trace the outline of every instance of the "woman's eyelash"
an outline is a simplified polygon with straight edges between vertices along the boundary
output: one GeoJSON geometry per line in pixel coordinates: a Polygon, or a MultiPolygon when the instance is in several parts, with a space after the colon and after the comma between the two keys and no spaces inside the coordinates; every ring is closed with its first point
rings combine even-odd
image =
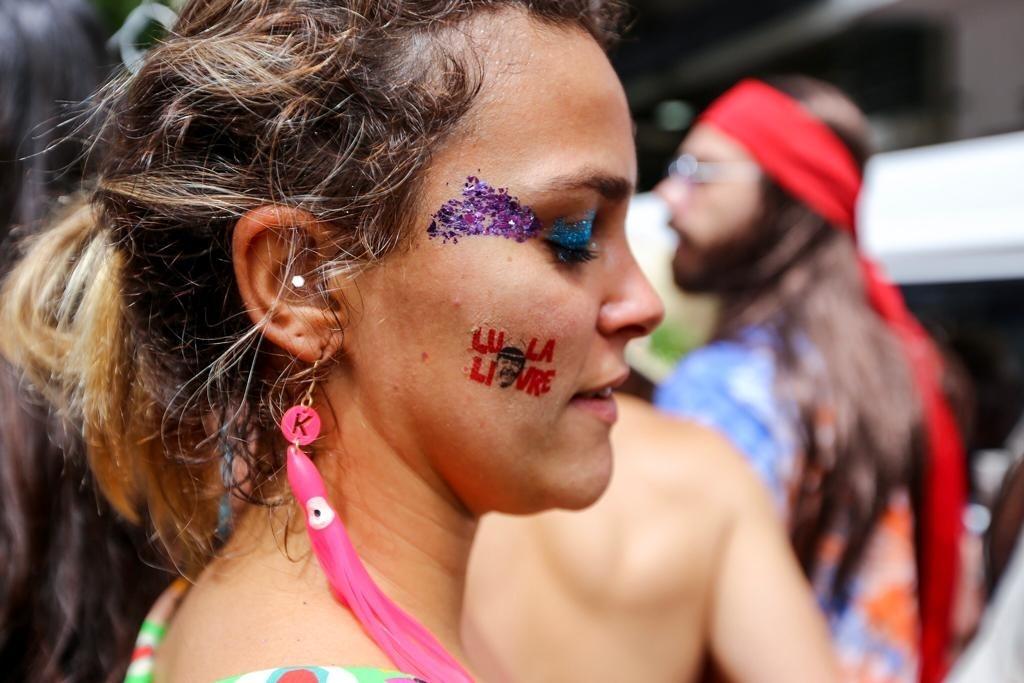
{"type": "Polygon", "coordinates": [[[560,263],[569,264],[580,263],[590,261],[597,258],[597,251],[588,247],[578,248],[570,248],[562,247],[554,243],[549,244],[556,258],[560,263]]]}
{"type": "Polygon", "coordinates": [[[585,262],[593,259],[598,255],[592,247],[592,235],[595,212],[588,212],[583,219],[570,222],[563,218],[556,219],[546,237],[546,241],[559,262],[568,264],[585,262]]]}

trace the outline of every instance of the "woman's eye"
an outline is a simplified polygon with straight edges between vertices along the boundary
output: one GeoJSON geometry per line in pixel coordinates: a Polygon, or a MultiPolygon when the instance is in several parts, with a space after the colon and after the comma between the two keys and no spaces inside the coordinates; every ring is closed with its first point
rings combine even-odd
{"type": "Polygon", "coordinates": [[[572,264],[585,262],[596,258],[597,253],[593,246],[592,236],[595,213],[590,211],[583,219],[575,221],[569,221],[564,218],[557,218],[546,236],[546,240],[554,255],[560,263],[572,264]]]}

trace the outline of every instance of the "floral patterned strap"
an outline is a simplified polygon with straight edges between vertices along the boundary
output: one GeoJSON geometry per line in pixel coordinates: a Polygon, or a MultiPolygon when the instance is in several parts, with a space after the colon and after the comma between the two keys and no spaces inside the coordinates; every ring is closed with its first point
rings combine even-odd
{"type": "Polygon", "coordinates": [[[309,667],[286,667],[253,672],[221,680],[217,683],[386,683],[411,681],[419,683],[424,683],[411,676],[392,671],[386,671],[375,668],[343,668],[327,666],[311,666],[309,667]]]}
{"type": "MultiPolygon", "coordinates": [[[[415,683],[427,683],[410,675],[368,667],[354,668],[345,668],[330,666],[293,666],[257,671],[222,679],[217,683],[399,683],[411,681],[415,683]]],[[[142,624],[124,683],[153,683],[153,665],[156,652],[164,638],[170,621],[189,585],[184,579],[178,579],[159,597],[142,624]]]]}
{"type": "Polygon", "coordinates": [[[160,596],[142,623],[135,645],[124,683],[153,683],[153,666],[156,650],[166,634],[167,626],[181,599],[187,591],[189,584],[183,579],[179,578],[172,583],[160,596]]]}

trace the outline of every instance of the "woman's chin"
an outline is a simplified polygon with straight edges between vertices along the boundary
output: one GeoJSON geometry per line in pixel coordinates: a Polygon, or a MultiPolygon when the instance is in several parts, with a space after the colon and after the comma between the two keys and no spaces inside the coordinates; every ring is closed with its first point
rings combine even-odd
{"type": "Polygon", "coordinates": [[[582,510],[596,503],[610,485],[613,467],[612,452],[609,443],[605,443],[587,453],[585,459],[574,466],[569,474],[552,483],[553,504],[548,507],[569,510],[582,510]]]}
{"type": "Polygon", "coordinates": [[[603,443],[572,454],[565,453],[545,455],[546,464],[543,468],[524,471],[514,481],[506,481],[501,489],[504,494],[499,501],[491,496],[490,506],[482,499],[478,500],[485,505],[479,511],[515,515],[529,515],[551,510],[581,510],[594,504],[606,490],[611,480],[612,468],[612,453],[610,443],[605,439],[603,443]]]}

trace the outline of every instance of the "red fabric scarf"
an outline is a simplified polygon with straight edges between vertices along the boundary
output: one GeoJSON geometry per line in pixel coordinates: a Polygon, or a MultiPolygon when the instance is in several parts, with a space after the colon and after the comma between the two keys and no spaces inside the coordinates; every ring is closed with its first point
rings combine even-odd
{"type": "MultiPolygon", "coordinates": [[[[918,521],[922,540],[919,596],[922,626],[920,682],[938,683],[946,673],[959,555],[962,510],[966,491],[963,446],[953,414],[940,388],[942,365],[940,355],[916,319],[908,311],[899,290],[886,279],[875,264],[862,254],[860,260],[868,300],[902,342],[922,401],[927,449],[923,482],[923,519],[918,521]]],[[[824,123],[810,114],[798,101],[758,80],[744,80],[713,103],[700,119],[742,144],[769,177],[795,198],[856,240],[856,204],[862,182],[860,170],[848,148],[824,123]]]]}

